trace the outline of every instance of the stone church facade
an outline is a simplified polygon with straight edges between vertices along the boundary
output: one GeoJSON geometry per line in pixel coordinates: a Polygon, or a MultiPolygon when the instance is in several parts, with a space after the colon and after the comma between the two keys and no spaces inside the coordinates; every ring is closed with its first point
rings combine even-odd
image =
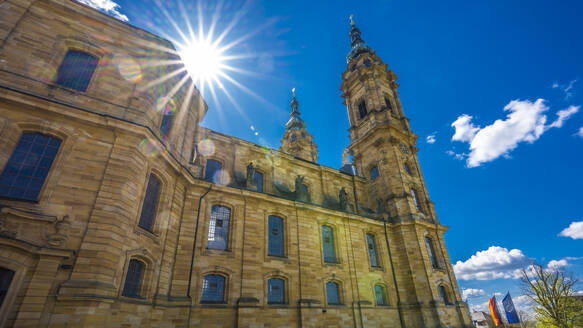
{"type": "Polygon", "coordinates": [[[340,86],[349,117],[350,153],[354,159],[339,170],[318,164],[318,149],[300,114],[301,108],[295,94],[291,104],[291,116],[278,151],[200,127],[208,106],[184,71],[171,42],[114,19],[81,4],[66,0],[8,0],[0,2],[0,327],[471,327],[468,307],[462,300],[443,237],[448,228],[440,224],[428,195],[416,154],[416,138],[400,104],[395,75],[362,39],[357,26],[350,27],[351,47],[340,86]]]}

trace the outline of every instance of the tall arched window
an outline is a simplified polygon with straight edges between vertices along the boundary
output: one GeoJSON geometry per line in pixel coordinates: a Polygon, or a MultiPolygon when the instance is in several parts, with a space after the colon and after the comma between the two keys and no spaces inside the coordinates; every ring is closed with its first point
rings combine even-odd
{"type": "Polygon", "coordinates": [[[331,281],[330,281],[326,283],[326,294],[327,304],[330,305],[337,305],[341,304],[339,284],[335,282],[331,281]]]}
{"type": "Polygon", "coordinates": [[[322,229],[322,241],[323,249],[324,261],[330,263],[337,263],[335,251],[334,234],[332,228],[324,225],[321,229],[322,229]]]}
{"type": "Polygon", "coordinates": [[[0,197],[23,200],[36,201],[49,172],[61,144],[61,140],[45,135],[37,133],[23,133],[17,145],[0,176],[0,197]]]}
{"type": "Polygon", "coordinates": [[[212,182],[214,182],[216,178],[214,176],[222,170],[222,164],[219,162],[215,160],[210,159],[206,161],[205,180],[212,182]]]}
{"type": "Polygon", "coordinates": [[[149,231],[152,231],[157,211],[157,207],[159,199],[161,184],[160,180],[153,174],[150,174],[148,181],[141,213],[138,225],[143,228],[149,231]]]}
{"type": "Polygon", "coordinates": [[[209,226],[208,239],[207,248],[212,249],[227,249],[228,247],[229,230],[230,218],[230,213],[231,211],[228,207],[216,205],[213,205],[211,209],[211,214],[209,226]]]}
{"type": "Polygon", "coordinates": [[[438,286],[438,290],[441,298],[443,302],[447,305],[449,305],[450,304],[445,287],[443,285],[439,285],[441,286],[438,286]]]}
{"type": "Polygon", "coordinates": [[[14,276],[15,272],[11,270],[4,268],[0,268],[0,307],[2,307],[2,305],[7,294],[14,276]]]}
{"type": "Polygon", "coordinates": [[[269,216],[268,219],[268,255],[273,256],[284,256],[284,238],[283,223],[283,219],[276,216],[269,216]]]}
{"type": "Polygon", "coordinates": [[[367,114],[366,102],[363,99],[358,105],[359,118],[364,118],[367,114]]]}
{"type": "Polygon", "coordinates": [[[135,259],[131,259],[129,263],[122,295],[128,297],[140,297],[140,288],[142,283],[142,279],[144,268],[144,263],[140,261],[135,259]]]}
{"type": "Polygon", "coordinates": [[[259,192],[263,192],[263,173],[256,171],[254,177],[255,181],[257,185],[257,191],[259,192]]]}
{"type": "Polygon", "coordinates": [[[69,50],[66,54],[58,70],[56,83],[62,86],[80,91],[86,91],[92,76],[97,66],[99,59],[95,56],[88,53],[76,50],[69,50]]]}
{"type": "Polygon", "coordinates": [[[225,303],[225,277],[215,274],[211,274],[204,276],[203,281],[202,294],[201,303],[225,303]]]}
{"type": "Polygon", "coordinates": [[[385,288],[381,285],[375,285],[374,288],[376,303],[376,305],[383,306],[383,305],[387,305],[386,295],[385,288]]]}
{"type": "Polygon", "coordinates": [[[285,303],[285,284],[284,280],[276,278],[268,279],[268,304],[281,304],[285,303]]]}
{"type": "Polygon", "coordinates": [[[418,194],[416,190],[415,189],[411,189],[412,196],[414,201],[414,204],[417,210],[421,212],[422,212],[422,209],[418,194]]]}
{"type": "Polygon", "coordinates": [[[393,107],[392,106],[391,101],[388,95],[385,95],[384,101],[385,99],[385,104],[386,108],[390,110],[391,112],[393,111],[393,107]]]}
{"type": "Polygon", "coordinates": [[[165,137],[169,137],[168,136],[172,127],[173,121],[174,121],[175,113],[172,106],[168,105],[166,105],[171,107],[168,109],[164,109],[163,114],[162,121],[160,127],[161,134],[165,137]]]}
{"type": "Polygon", "coordinates": [[[436,258],[432,240],[428,237],[426,237],[425,240],[428,252],[429,257],[433,268],[438,268],[438,263],[436,258]]]}
{"type": "Polygon", "coordinates": [[[380,264],[379,264],[377,251],[375,239],[374,235],[370,234],[366,234],[366,239],[370,262],[372,267],[380,267],[380,264]]]}

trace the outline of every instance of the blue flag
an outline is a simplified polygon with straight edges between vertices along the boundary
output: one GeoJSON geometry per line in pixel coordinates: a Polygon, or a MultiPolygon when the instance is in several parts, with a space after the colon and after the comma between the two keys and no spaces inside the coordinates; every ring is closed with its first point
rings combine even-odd
{"type": "Polygon", "coordinates": [[[507,293],[502,302],[504,307],[504,308],[508,321],[509,324],[518,323],[520,323],[518,316],[511,297],[509,293],[507,293]]]}

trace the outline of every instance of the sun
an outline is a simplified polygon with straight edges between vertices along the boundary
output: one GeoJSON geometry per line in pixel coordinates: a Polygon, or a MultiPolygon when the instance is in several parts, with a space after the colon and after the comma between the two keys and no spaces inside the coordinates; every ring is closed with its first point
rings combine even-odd
{"type": "Polygon", "coordinates": [[[208,83],[218,78],[223,72],[225,58],[222,54],[222,51],[214,44],[207,39],[200,39],[196,38],[187,42],[180,48],[179,53],[182,60],[189,74],[194,81],[199,81],[199,83],[208,83]]]}

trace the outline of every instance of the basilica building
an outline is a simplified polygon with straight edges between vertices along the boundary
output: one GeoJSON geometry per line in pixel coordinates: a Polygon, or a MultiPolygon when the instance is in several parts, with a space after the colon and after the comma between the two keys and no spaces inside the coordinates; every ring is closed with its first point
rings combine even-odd
{"type": "Polygon", "coordinates": [[[350,142],[341,169],[318,164],[318,147],[301,115],[301,96],[292,95],[289,118],[279,149],[270,149],[202,127],[200,123],[209,109],[196,87],[181,67],[180,59],[169,41],[70,0],[0,0],[0,327],[472,327],[468,307],[462,300],[444,240],[447,228],[439,223],[417,160],[416,137],[399,99],[397,76],[364,41],[357,26],[350,25],[347,65],[338,80],[347,110],[350,142]]]}

